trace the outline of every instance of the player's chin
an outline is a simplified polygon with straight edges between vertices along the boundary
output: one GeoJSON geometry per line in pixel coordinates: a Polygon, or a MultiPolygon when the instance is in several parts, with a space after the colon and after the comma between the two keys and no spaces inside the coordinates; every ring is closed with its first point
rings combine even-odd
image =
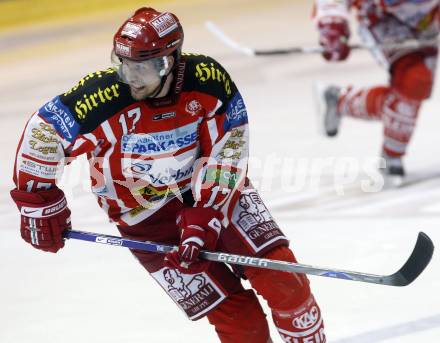
{"type": "Polygon", "coordinates": [[[144,100],[150,93],[150,91],[148,87],[144,86],[142,87],[130,86],[130,90],[132,98],[138,101],[140,100],[144,100]]]}

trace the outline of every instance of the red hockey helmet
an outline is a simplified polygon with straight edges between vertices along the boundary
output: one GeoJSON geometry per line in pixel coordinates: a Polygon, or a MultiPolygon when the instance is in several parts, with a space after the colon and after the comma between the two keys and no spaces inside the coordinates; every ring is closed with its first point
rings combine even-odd
{"type": "Polygon", "coordinates": [[[152,8],[142,7],[135,12],[130,18],[123,23],[114,36],[114,53],[120,58],[125,58],[137,61],[141,61],[162,56],[168,56],[176,53],[176,59],[180,58],[180,55],[184,37],[183,29],[178,19],[174,14],[167,12],[158,12],[152,8]]]}

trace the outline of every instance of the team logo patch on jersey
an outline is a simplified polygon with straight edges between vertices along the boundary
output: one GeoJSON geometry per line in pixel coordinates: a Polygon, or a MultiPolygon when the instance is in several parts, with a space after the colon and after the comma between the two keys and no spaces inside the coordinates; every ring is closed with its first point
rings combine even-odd
{"type": "Polygon", "coordinates": [[[169,13],[163,13],[151,21],[150,22],[151,25],[157,33],[160,38],[161,36],[161,38],[174,30],[178,27],[178,25],[173,16],[169,13]]]}
{"type": "Polygon", "coordinates": [[[185,110],[192,115],[196,115],[197,114],[202,110],[202,106],[198,100],[194,99],[195,100],[192,100],[186,104],[185,110]]]}
{"type": "Polygon", "coordinates": [[[198,134],[197,129],[197,123],[192,123],[182,127],[167,131],[157,132],[149,134],[130,134],[122,136],[121,152],[129,154],[150,155],[156,155],[158,154],[175,152],[181,149],[189,146],[197,141],[198,134]]]}

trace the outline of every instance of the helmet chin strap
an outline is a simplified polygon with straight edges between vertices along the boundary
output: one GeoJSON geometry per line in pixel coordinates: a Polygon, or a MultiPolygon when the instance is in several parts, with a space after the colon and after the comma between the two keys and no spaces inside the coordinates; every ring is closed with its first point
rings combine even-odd
{"type": "Polygon", "coordinates": [[[169,71],[167,74],[161,77],[161,79],[160,83],[156,89],[152,94],[145,97],[149,99],[157,97],[162,91],[164,87],[170,73],[169,71]]]}
{"type": "Polygon", "coordinates": [[[161,80],[160,83],[157,88],[153,93],[153,94],[146,97],[149,99],[154,98],[158,96],[162,91],[168,78],[170,74],[173,70],[175,68],[169,68],[169,63],[167,58],[164,58],[164,68],[160,71],[159,75],[161,76],[161,80]],[[166,70],[169,69],[169,70],[167,73],[166,70]]]}

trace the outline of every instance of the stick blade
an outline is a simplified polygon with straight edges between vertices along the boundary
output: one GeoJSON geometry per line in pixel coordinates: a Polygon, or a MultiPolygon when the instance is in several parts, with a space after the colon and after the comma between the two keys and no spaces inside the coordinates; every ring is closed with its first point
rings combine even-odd
{"type": "Polygon", "coordinates": [[[414,281],[424,270],[427,266],[431,260],[433,253],[434,249],[434,245],[432,241],[428,235],[420,231],[414,248],[410,256],[404,265],[400,269],[399,271],[389,276],[384,282],[385,283],[394,286],[404,286],[408,285],[414,281]]]}

